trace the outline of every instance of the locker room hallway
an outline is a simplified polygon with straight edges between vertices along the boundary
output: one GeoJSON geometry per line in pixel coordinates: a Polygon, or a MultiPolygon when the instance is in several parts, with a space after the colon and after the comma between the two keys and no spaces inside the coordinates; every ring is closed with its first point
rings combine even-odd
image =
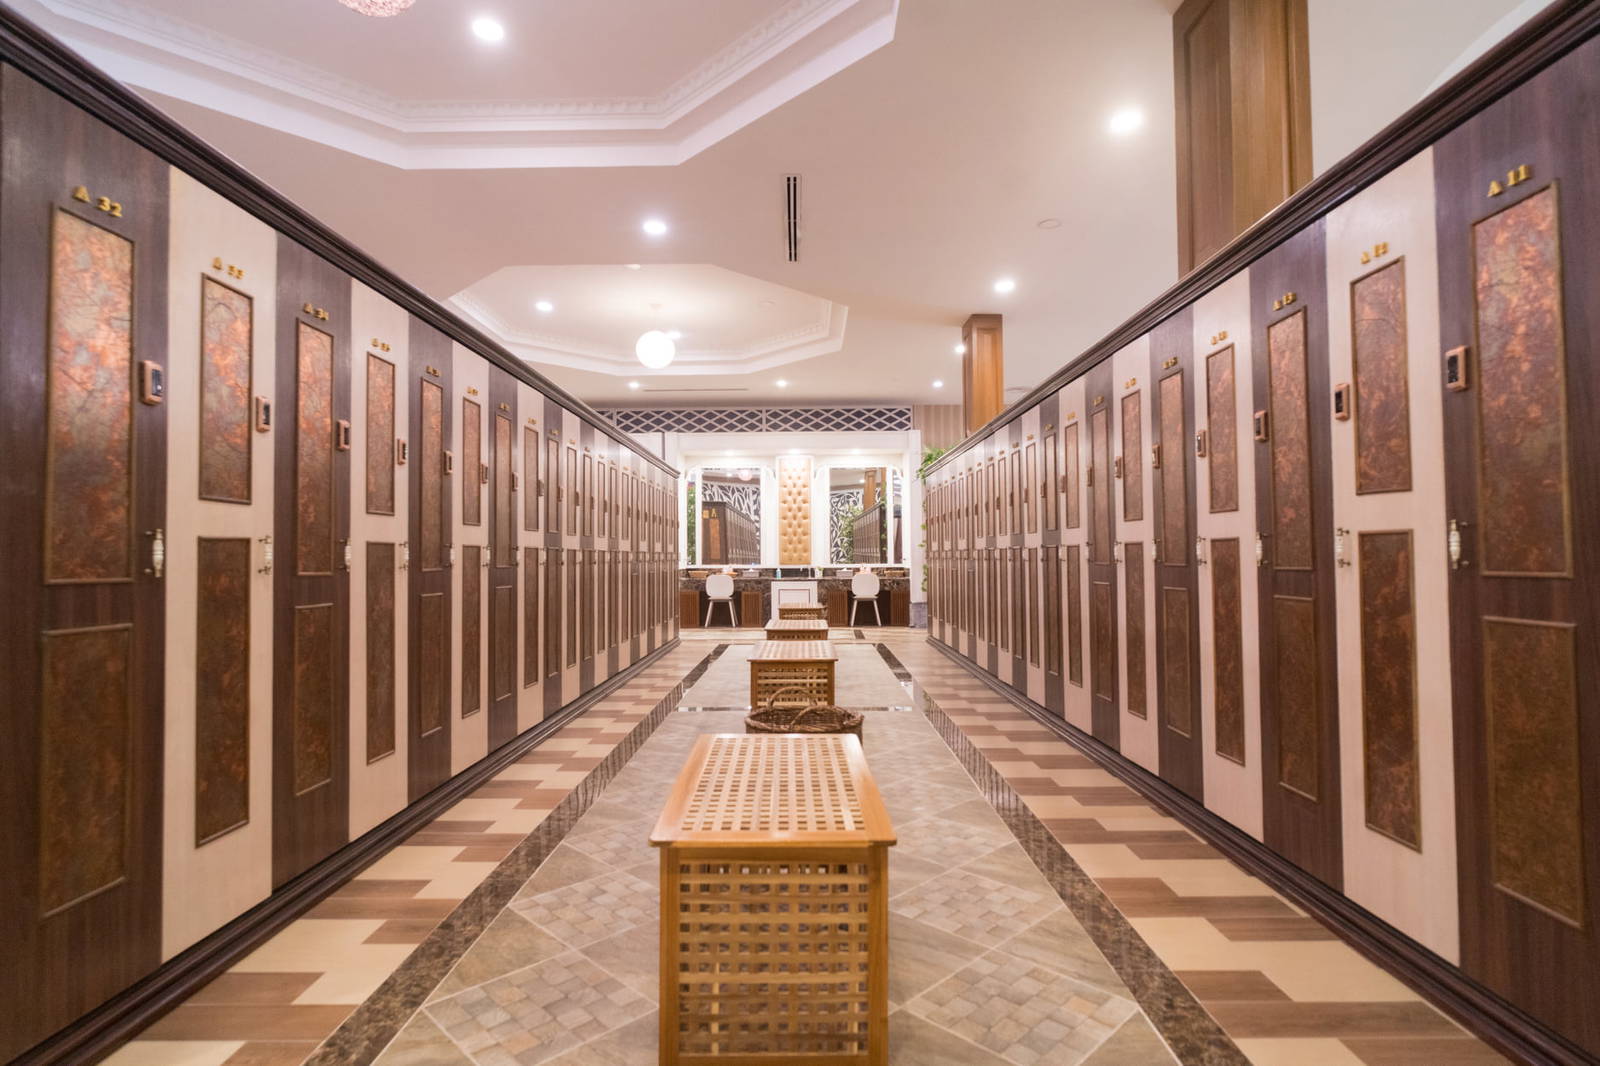
{"type": "Polygon", "coordinates": [[[0,0],[0,1064],[61,1066],[1600,1066],[1600,0],[0,0]]]}
{"type": "MultiPolygon", "coordinates": [[[[896,951],[891,957],[891,1063],[1134,1066],[1164,1062],[1290,1064],[1498,1063],[1506,1061],[1259,880],[1247,874],[1059,736],[910,630],[866,628],[834,632],[834,642],[877,663],[857,668],[856,685],[901,692],[903,704],[872,707],[865,729],[869,752],[891,747],[904,762],[874,765],[901,836],[890,870],[896,951]]],[[[681,645],[389,853],[111,1057],[120,1066],[376,1061],[381,1066],[428,1063],[646,1064],[656,1062],[656,858],[643,840],[693,734],[739,730],[744,709],[683,703],[686,692],[716,698],[718,676],[741,677],[738,653],[759,631],[689,630],[681,645]]]]}

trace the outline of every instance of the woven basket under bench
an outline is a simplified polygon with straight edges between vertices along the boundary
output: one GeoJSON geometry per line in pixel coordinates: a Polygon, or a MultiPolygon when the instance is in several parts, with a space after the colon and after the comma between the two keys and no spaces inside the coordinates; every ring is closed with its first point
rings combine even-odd
{"type": "Polygon", "coordinates": [[[793,688],[800,690],[785,694],[780,706],[796,707],[835,702],[837,656],[831,643],[825,640],[760,641],[755,647],[750,658],[750,705],[753,709],[767,706],[769,700],[782,689],[793,688]]]}

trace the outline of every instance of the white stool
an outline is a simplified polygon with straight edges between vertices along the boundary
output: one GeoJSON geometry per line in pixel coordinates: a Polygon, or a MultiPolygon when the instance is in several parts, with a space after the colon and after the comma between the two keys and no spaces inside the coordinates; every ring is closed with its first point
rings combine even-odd
{"type": "Polygon", "coordinates": [[[727,604],[731,626],[738,627],[736,609],[733,602],[735,589],[733,578],[725,574],[714,574],[707,577],[705,588],[708,599],[708,607],[704,625],[709,628],[715,606],[720,603],[727,604]]]}
{"type": "Polygon", "coordinates": [[[856,614],[862,602],[869,602],[874,611],[876,625],[882,627],[881,616],[877,597],[880,591],[880,580],[874,572],[867,570],[857,572],[852,578],[851,587],[852,594],[851,625],[855,625],[856,614]]]}

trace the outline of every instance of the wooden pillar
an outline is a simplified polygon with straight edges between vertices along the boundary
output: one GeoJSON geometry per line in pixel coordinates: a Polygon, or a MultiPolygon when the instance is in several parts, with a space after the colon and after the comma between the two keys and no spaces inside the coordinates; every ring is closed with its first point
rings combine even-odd
{"type": "Polygon", "coordinates": [[[980,428],[1004,408],[1002,316],[998,314],[972,314],[963,325],[963,409],[966,431],[970,433],[980,428]]]}

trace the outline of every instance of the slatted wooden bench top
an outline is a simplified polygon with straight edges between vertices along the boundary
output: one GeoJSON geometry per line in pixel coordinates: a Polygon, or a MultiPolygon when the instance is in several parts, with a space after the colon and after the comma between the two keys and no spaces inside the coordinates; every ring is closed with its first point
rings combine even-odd
{"type": "Polygon", "coordinates": [[[788,641],[764,641],[757,643],[750,657],[751,661],[778,662],[792,662],[837,660],[838,656],[831,642],[824,640],[792,640],[788,641]]]}
{"type": "Polygon", "coordinates": [[[829,628],[827,621],[820,619],[773,619],[766,625],[768,630],[778,629],[788,631],[815,631],[825,633],[829,628]]]}
{"type": "Polygon", "coordinates": [[[651,845],[732,846],[746,847],[758,843],[857,845],[894,844],[896,837],[879,792],[866,763],[859,740],[852,735],[766,735],[720,734],[700,737],[674,785],[650,839],[651,845]]]}

